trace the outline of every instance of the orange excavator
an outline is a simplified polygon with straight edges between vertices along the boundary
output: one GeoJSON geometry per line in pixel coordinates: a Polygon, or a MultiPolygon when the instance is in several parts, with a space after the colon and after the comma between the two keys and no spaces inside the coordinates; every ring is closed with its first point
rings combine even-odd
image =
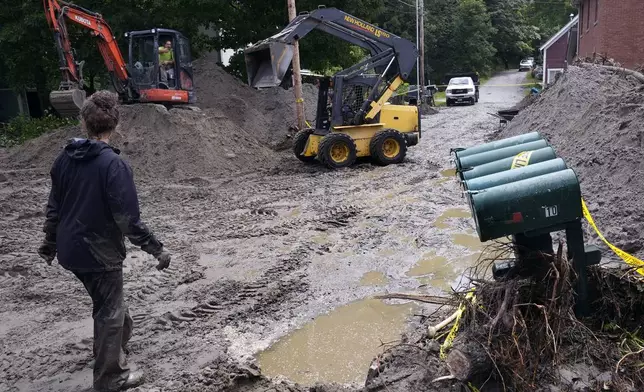
{"type": "Polygon", "coordinates": [[[98,48],[107,68],[113,85],[122,103],[157,103],[169,106],[195,104],[196,98],[193,83],[192,61],[189,40],[180,33],[174,30],[155,28],[148,30],[127,32],[129,57],[126,63],[111,29],[101,15],[74,4],[55,0],[43,0],[47,20],[54,34],[59,57],[62,80],[58,90],[50,93],[50,102],[54,109],[63,117],[77,116],[86,97],[82,73],[84,61],[76,62],[67,30],[66,21],[68,20],[88,30],[96,38],[98,48]]]}

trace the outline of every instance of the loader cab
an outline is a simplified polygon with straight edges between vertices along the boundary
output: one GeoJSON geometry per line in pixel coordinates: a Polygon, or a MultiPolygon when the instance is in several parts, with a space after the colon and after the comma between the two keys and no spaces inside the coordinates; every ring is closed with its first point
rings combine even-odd
{"type": "Polygon", "coordinates": [[[139,90],[152,89],[164,89],[193,91],[193,79],[192,60],[189,40],[176,30],[156,29],[129,32],[125,34],[128,39],[128,70],[133,81],[139,90]],[[170,42],[171,50],[171,64],[167,66],[161,65],[159,48],[166,46],[166,42],[170,42]]]}

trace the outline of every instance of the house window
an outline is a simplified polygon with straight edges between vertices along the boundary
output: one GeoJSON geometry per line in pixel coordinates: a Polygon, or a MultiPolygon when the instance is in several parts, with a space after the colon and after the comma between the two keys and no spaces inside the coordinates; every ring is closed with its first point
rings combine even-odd
{"type": "Polygon", "coordinates": [[[547,84],[551,84],[555,82],[564,72],[564,68],[552,68],[547,70],[547,84]]]}
{"type": "Polygon", "coordinates": [[[599,4],[599,0],[595,0],[595,25],[598,21],[598,16],[599,4]]]}

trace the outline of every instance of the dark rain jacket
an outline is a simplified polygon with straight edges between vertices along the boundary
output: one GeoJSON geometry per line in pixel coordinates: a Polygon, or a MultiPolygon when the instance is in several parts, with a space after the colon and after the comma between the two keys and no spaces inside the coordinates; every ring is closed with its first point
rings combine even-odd
{"type": "Polygon", "coordinates": [[[120,151],[103,142],[85,139],[72,139],[55,161],[51,169],[52,186],[48,201],[44,229],[47,241],[55,242],[59,264],[69,270],[80,272],[94,272],[120,270],[126,255],[124,236],[147,253],[156,256],[162,252],[163,246],[140,219],[138,199],[131,168],[119,155],[120,151]]]}

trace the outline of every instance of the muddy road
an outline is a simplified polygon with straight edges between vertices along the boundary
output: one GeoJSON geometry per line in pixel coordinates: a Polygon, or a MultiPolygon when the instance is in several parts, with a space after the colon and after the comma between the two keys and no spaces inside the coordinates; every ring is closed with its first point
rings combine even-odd
{"type": "MultiPolygon", "coordinates": [[[[228,383],[255,377],[258,365],[264,374],[277,380],[283,377],[309,386],[316,381],[362,386],[371,357],[382,350],[381,342],[393,342],[418,315],[432,313],[432,307],[398,301],[373,300],[371,296],[388,292],[424,292],[436,294],[458,284],[461,273],[477,259],[482,247],[476,236],[464,199],[450,174],[449,148],[475,145],[496,128],[498,121],[486,113],[509,107],[523,98],[523,90],[511,85],[523,82],[524,73],[512,72],[500,74],[481,87],[481,101],[474,106],[442,108],[438,114],[423,119],[424,132],[420,144],[410,149],[406,163],[382,168],[365,163],[340,172],[303,164],[287,153],[274,168],[225,178],[192,178],[176,183],[140,183],[139,188],[143,217],[174,256],[168,272],[157,272],[152,257],[131,246],[125,263],[126,295],[136,325],[130,347],[130,362],[147,373],[147,382],[139,391],[223,390],[228,383]]],[[[42,237],[43,209],[50,182],[44,174],[26,169],[21,171],[0,171],[0,320],[0,391],[85,391],[91,384],[92,323],[90,299],[74,276],[57,265],[47,266],[35,253],[42,237]]],[[[264,383],[248,384],[238,390],[281,390],[264,383]]]]}

